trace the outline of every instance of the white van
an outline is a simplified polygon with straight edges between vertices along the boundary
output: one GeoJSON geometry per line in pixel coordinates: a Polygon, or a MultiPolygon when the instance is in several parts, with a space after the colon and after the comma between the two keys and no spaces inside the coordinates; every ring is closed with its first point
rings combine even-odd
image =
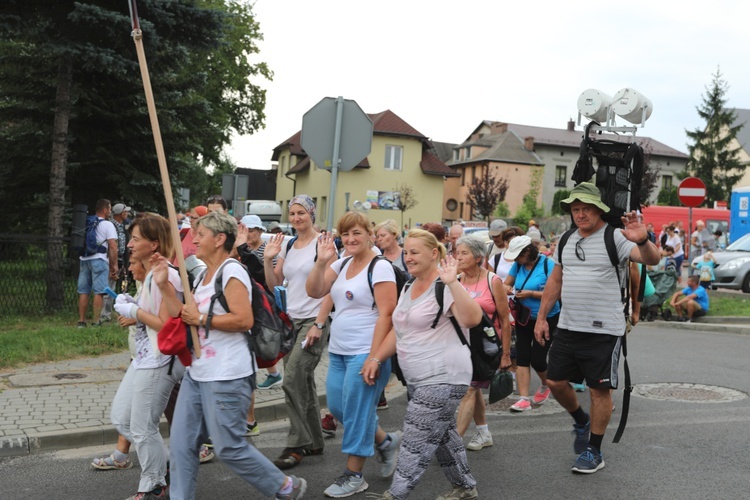
{"type": "Polygon", "coordinates": [[[244,203],[244,215],[256,215],[265,223],[273,221],[280,222],[282,213],[281,205],[279,202],[272,200],[246,200],[244,203]]]}

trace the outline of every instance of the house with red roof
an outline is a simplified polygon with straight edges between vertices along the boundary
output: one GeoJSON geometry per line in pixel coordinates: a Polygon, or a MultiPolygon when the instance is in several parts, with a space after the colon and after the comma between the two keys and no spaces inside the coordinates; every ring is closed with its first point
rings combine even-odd
{"type": "Polygon", "coordinates": [[[274,148],[272,161],[277,162],[276,199],[282,203],[283,214],[282,219],[286,217],[289,202],[296,194],[307,194],[316,201],[318,214],[317,219],[321,227],[326,224],[329,209],[334,211],[334,223],[348,210],[360,209],[367,212],[368,218],[376,223],[392,218],[401,225],[401,213],[399,209],[399,192],[402,186],[410,187],[417,206],[404,212],[403,224],[409,224],[411,228],[418,223],[441,222],[442,210],[444,203],[444,184],[448,178],[458,177],[458,173],[439,158],[438,151],[430,140],[390,110],[368,115],[374,126],[371,153],[349,172],[338,172],[335,206],[330,206],[329,199],[331,173],[315,164],[301,146],[301,130],[297,132],[274,148]]]}

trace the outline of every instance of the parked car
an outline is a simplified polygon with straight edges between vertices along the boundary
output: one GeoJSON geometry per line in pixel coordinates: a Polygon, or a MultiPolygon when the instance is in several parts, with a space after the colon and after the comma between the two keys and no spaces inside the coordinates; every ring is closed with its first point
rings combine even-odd
{"type": "Polygon", "coordinates": [[[750,234],[747,234],[734,242],[727,247],[725,251],[713,253],[716,261],[715,274],[716,279],[713,284],[714,287],[742,290],[745,293],[750,293],[750,234]]]}

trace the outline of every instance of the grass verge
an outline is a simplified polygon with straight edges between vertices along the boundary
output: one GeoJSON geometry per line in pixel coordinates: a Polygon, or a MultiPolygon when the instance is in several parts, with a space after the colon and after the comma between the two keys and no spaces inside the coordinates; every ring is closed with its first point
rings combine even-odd
{"type": "Polygon", "coordinates": [[[128,348],[128,330],[119,326],[114,322],[99,327],[76,328],[77,318],[69,315],[57,315],[55,316],[20,317],[5,317],[0,324],[0,370],[32,364],[94,356],[119,352],[128,348]]]}

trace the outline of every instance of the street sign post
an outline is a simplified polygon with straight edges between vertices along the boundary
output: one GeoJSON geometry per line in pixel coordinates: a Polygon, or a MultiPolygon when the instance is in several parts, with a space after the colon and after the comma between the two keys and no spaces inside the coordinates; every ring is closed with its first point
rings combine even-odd
{"type": "Polygon", "coordinates": [[[338,172],[351,170],[371,152],[373,123],[356,102],[339,97],[335,98],[324,98],[304,114],[301,135],[301,146],[317,166],[331,170],[331,184],[329,196],[327,230],[332,230],[335,202],[335,195],[338,172]]]}
{"type": "MultiPolygon", "coordinates": [[[[705,183],[700,179],[696,177],[687,177],[681,181],[678,187],[678,198],[682,204],[689,207],[688,214],[688,224],[687,239],[684,234],[680,236],[683,238],[683,249],[688,250],[690,246],[687,244],[690,240],[690,236],[694,230],[692,220],[692,209],[699,206],[705,201],[706,191],[705,183]]],[[[688,251],[686,253],[691,260],[694,257],[688,251]]]]}

